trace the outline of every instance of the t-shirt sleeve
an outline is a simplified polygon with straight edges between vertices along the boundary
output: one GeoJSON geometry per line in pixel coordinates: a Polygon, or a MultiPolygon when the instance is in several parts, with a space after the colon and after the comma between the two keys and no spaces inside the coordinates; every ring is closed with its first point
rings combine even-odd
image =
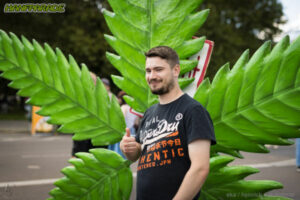
{"type": "Polygon", "coordinates": [[[185,127],[187,138],[187,140],[188,144],[197,139],[206,139],[211,140],[211,145],[217,144],[216,143],[216,141],[214,131],[213,123],[208,112],[200,105],[196,105],[198,106],[195,106],[186,113],[185,120],[185,127]]]}

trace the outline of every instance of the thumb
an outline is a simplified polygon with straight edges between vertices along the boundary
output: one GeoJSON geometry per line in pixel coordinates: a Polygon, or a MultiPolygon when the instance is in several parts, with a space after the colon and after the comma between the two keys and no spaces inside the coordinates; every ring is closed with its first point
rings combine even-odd
{"type": "Polygon", "coordinates": [[[126,136],[129,137],[130,137],[130,129],[128,128],[126,128],[126,136]]]}

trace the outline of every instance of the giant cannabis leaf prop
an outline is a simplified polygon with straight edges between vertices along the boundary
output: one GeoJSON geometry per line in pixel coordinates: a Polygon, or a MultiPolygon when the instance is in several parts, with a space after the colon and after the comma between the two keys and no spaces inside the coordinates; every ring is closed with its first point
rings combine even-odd
{"type": "Polygon", "coordinates": [[[210,172],[204,185],[201,192],[200,200],[230,200],[234,199],[238,200],[242,200],[246,199],[250,200],[288,200],[289,198],[280,197],[272,196],[264,196],[264,192],[265,193],[271,190],[276,189],[282,188],[282,185],[279,183],[274,181],[260,180],[242,180],[246,177],[260,171],[252,167],[244,166],[226,166],[235,159],[233,157],[225,156],[213,156],[210,160],[210,172]]]}
{"type": "MultiPolygon", "coordinates": [[[[292,144],[286,138],[300,137],[300,133],[299,129],[300,123],[300,37],[290,45],[288,37],[284,37],[270,52],[270,44],[268,41],[248,60],[248,50],[242,55],[231,71],[228,64],[224,66],[219,70],[211,85],[207,79],[201,84],[194,98],[201,102],[209,111],[214,123],[218,145],[211,149],[215,153],[219,151],[241,157],[238,150],[253,152],[267,152],[263,145],[266,144],[278,144],[283,145],[292,144]]],[[[263,194],[272,189],[281,188],[282,185],[273,181],[246,181],[242,179],[251,174],[259,172],[254,168],[238,166],[226,167],[227,163],[231,162],[233,158],[220,156],[215,156],[210,160],[211,168],[211,172],[203,188],[202,199],[286,199],[277,197],[264,197],[263,194]]]]}
{"type": "MultiPolygon", "coordinates": [[[[0,70],[4,71],[1,76],[13,81],[8,86],[21,90],[17,93],[22,96],[30,96],[28,103],[41,106],[39,114],[47,116],[51,116],[49,122],[62,125],[58,130],[65,133],[75,133],[73,139],[83,139],[92,138],[92,142],[97,145],[103,145],[112,144],[119,141],[123,135],[125,127],[124,118],[116,98],[113,95],[111,102],[102,82],[98,79],[95,87],[88,70],[86,66],[82,64],[82,70],[80,70],[74,59],[70,56],[69,63],[59,49],[55,53],[47,43],[44,50],[35,40],[32,45],[25,37],[22,37],[22,42],[12,33],[10,38],[5,32],[0,31],[0,70]]],[[[56,199],[82,199],[86,198],[91,199],[97,199],[101,198],[106,199],[128,199],[131,191],[132,179],[128,162],[115,153],[107,150],[99,151],[95,150],[90,154],[78,154],[79,159],[70,161],[75,167],[68,167],[61,170],[67,177],[60,180],[54,184],[60,187],[51,191],[51,195],[56,199]]]]}
{"type": "Polygon", "coordinates": [[[60,50],[58,49],[54,52],[49,45],[45,44],[45,50],[34,40],[33,45],[24,37],[22,37],[22,42],[13,34],[9,37],[5,32],[1,31],[0,44],[0,70],[5,71],[1,76],[13,81],[8,86],[21,90],[17,93],[21,96],[30,97],[27,103],[42,107],[37,113],[45,116],[50,116],[50,123],[62,125],[59,129],[60,132],[67,133],[75,133],[74,139],[81,140],[91,138],[94,144],[101,145],[113,144],[121,139],[125,126],[124,118],[118,103],[115,97],[110,101],[104,86],[102,82],[98,80],[95,88],[89,72],[86,66],[82,64],[82,72],[71,55],[68,62],[60,50]]]}
{"type": "Polygon", "coordinates": [[[218,144],[211,149],[216,152],[222,152],[231,154],[240,157],[239,150],[251,152],[269,152],[263,145],[265,144],[272,144],[287,145],[293,143],[285,138],[291,138],[300,137],[300,130],[299,132],[300,121],[300,37],[289,46],[289,39],[285,36],[270,53],[270,42],[266,42],[249,60],[249,52],[247,51],[242,55],[231,71],[228,64],[222,67],[218,72],[211,85],[208,79],[202,83],[194,97],[207,108],[213,120],[218,144]]]}
{"type": "MultiPolygon", "coordinates": [[[[109,27],[114,36],[105,35],[106,39],[119,55],[119,56],[111,53],[107,53],[107,57],[112,64],[119,70],[123,77],[113,76],[113,80],[115,84],[133,98],[126,96],[126,102],[133,108],[138,111],[143,112],[151,105],[157,102],[157,97],[152,94],[147,85],[144,76],[145,57],[144,53],[154,46],[162,45],[166,45],[175,49],[179,55],[181,66],[181,74],[191,70],[196,66],[197,61],[193,60],[185,60],[189,57],[200,51],[204,44],[205,38],[191,39],[193,35],[205,21],[208,15],[208,10],[192,13],[203,0],[185,1],[186,0],[164,1],[143,0],[139,1],[131,0],[124,1],[114,0],[108,0],[114,12],[113,14],[105,9],[103,13],[109,27]]],[[[182,88],[190,83],[194,79],[180,79],[179,82],[182,88]]]]}
{"type": "Polygon", "coordinates": [[[104,149],[100,151],[92,148],[91,153],[78,153],[75,155],[81,159],[72,159],[68,162],[73,163],[74,167],[70,166],[62,169],[62,173],[68,176],[59,180],[54,184],[61,189],[55,188],[49,193],[56,199],[70,200],[79,199],[89,199],[93,200],[102,199],[128,199],[130,196],[132,184],[132,174],[129,166],[130,162],[125,160],[119,155],[111,151],[104,149]]]}
{"type": "MultiPolygon", "coordinates": [[[[235,158],[226,156],[219,156],[218,151],[240,157],[239,151],[266,152],[263,144],[277,144],[284,145],[292,143],[287,138],[299,137],[300,113],[300,96],[299,92],[300,78],[300,38],[290,45],[286,37],[270,52],[270,43],[265,43],[248,62],[248,51],[246,51],[230,71],[228,64],[221,68],[211,85],[208,80],[204,81],[194,97],[208,109],[214,121],[218,145],[212,148],[211,172],[202,191],[201,199],[286,199],[279,197],[268,197],[262,195],[266,192],[283,186],[273,181],[245,181],[244,178],[259,171],[249,167],[226,165],[235,158]]],[[[13,81],[8,85],[19,90],[19,95],[30,97],[29,103],[42,107],[38,114],[50,116],[50,122],[62,125],[59,130],[63,132],[75,133],[74,139],[83,139],[92,138],[93,143],[98,145],[115,143],[122,137],[125,126],[124,119],[115,98],[110,101],[100,80],[94,87],[86,66],[83,65],[81,71],[71,55],[68,61],[58,48],[55,53],[46,43],[44,49],[34,40],[33,45],[23,37],[21,42],[13,33],[10,37],[5,33],[0,32],[0,70],[5,71],[1,76],[13,81]]],[[[158,100],[149,90],[144,79],[145,52],[152,47],[159,45],[167,45],[173,47],[180,55],[182,73],[189,71],[196,65],[197,61],[185,60],[203,47],[204,38],[191,39],[192,36],[204,22],[208,14],[208,10],[192,13],[202,1],[136,0],[108,0],[114,12],[104,11],[105,18],[114,36],[104,36],[119,55],[107,53],[107,57],[123,76],[113,76],[114,83],[128,93],[126,100],[136,111],[143,111],[158,100]]],[[[59,187],[50,192],[54,199],[128,199],[131,188],[132,180],[128,163],[115,153],[107,150],[95,149],[88,153],[77,153],[79,158],[69,160],[75,167],[67,167],[61,171],[67,176],[54,184],[59,187]]],[[[182,87],[186,86],[191,80],[181,79],[180,83],[182,87]]]]}

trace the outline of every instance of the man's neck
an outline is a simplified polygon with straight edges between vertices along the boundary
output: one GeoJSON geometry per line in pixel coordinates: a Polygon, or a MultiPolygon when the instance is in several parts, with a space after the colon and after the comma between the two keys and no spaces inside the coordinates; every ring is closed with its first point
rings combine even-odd
{"type": "Polygon", "coordinates": [[[183,95],[184,94],[181,89],[180,89],[178,85],[177,87],[175,86],[170,92],[162,95],[159,95],[159,100],[160,104],[167,104],[177,99],[183,95]]]}

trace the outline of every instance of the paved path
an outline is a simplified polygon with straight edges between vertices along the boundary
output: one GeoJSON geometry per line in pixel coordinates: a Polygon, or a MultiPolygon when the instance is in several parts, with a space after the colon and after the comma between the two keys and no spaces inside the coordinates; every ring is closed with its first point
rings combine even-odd
{"type": "MultiPolygon", "coordinates": [[[[0,200],[37,200],[49,198],[48,192],[54,188],[53,182],[63,176],[60,172],[61,169],[69,165],[67,161],[70,157],[72,141],[70,135],[62,135],[54,136],[50,134],[39,134],[31,137],[29,131],[21,131],[15,134],[12,127],[8,130],[3,128],[3,123],[0,122],[0,200]]],[[[273,195],[289,197],[293,199],[300,199],[300,173],[295,172],[295,147],[293,146],[286,146],[271,150],[270,154],[261,154],[243,153],[246,159],[237,159],[231,164],[236,165],[249,165],[258,168],[262,172],[247,177],[247,179],[264,180],[273,180],[281,182],[284,186],[284,189],[271,191],[268,195],[273,195]]],[[[28,126],[28,122],[7,122],[5,127],[13,126],[18,127],[18,130],[25,130],[28,126]]],[[[136,175],[136,164],[132,164],[134,175],[136,175]]],[[[131,200],[135,199],[135,188],[134,186],[131,200]]]]}
{"type": "Polygon", "coordinates": [[[25,120],[0,120],[0,133],[30,133],[31,127],[31,123],[29,121],[25,120]]]}

